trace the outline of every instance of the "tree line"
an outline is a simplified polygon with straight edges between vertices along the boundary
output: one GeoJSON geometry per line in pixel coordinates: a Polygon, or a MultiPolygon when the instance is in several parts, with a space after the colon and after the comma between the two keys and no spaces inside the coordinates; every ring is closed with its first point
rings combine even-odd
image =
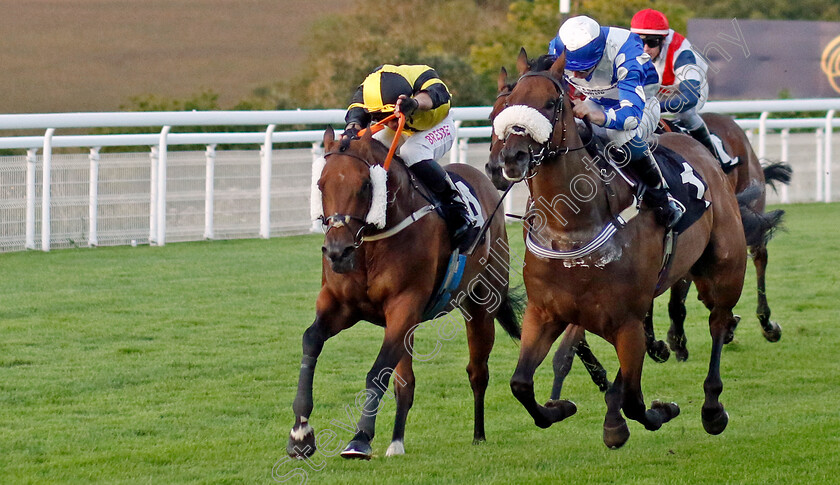
{"type": "MultiPolygon", "coordinates": [[[[422,2],[408,2],[393,0],[355,0],[349,12],[325,16],[315,23],[304,42],[308,53],[308,62],[294,78],[261,87],[229,109],[245,110],[309,108],[345,108],[356,87],[374,67],[386,63],[428,64],[437,70],[453,94],[453,106],[489,105],[495,97],[497,75],[503,65],[511,72],[520,47],[525,47],[531,56],[543,54],[561,22],[557,0],[430,0],[422,2]]],[[[695,17],[720,18],[840,21],[840,3],[835,0],[763,0],[707,0],[700,5],[694,0],[572,0],[572,14],[586,14],[596,19],[603,25],[629,27],[631,16],[640,9],[651,7],[664,12],[675,30],[685,33],[688,20],[695,17]]],[[[204,91],[185,99],[173,99],[151,95],[133,98],[122,108],[132,110],[223,109],[218,104],[218,96],[211,91],[204,91]]]]}

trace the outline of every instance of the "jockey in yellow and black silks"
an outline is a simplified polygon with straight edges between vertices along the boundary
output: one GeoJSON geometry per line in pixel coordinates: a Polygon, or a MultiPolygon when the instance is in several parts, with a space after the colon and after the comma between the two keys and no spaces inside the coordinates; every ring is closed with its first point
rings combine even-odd
{"type": "MultiPolygon", "coordinates": [[[[449,90],[432,67],[421,65],[392,65],[386,64],[377,68],[366,77],[353,96],[345,117],[346,125],[344,136],[354,137],[359,130],[368,126],[371,122],[380,120],[395,112],[403,113],[406,117],[405,128],[401,136],[397,153],[409,168],[441,201],[445,209],[447,226],[454,247],[467,246],[477,230],[468,212],[460,193],[446,171],[437,163],[450,149],[454,142],[455,126],[449,114],[451,99],[449,90]]],[[[387,145],[391,145],[396,133],[391,125],[375,134],[374,138],[387,145]]]]}

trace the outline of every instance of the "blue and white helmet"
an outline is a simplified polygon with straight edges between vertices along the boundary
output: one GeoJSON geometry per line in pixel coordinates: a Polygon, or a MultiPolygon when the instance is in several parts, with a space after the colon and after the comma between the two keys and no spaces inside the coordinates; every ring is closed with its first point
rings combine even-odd
{"type": "Polygon", "coordinates": [[[566,57],[565,69],[573,71],[586,71],[598,64],[602,57],[606,42],[606,36],[598,22],[588,16],[577,16],[568,19],[562,24],[555,39],[552,43],[552,48],[556,50],[553,54],[560,55],[563,51],[560,46],[565,47],[566,57]]]}

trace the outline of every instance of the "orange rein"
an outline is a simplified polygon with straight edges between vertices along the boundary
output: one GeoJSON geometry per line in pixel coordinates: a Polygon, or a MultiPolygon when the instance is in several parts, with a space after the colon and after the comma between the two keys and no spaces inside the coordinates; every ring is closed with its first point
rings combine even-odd
{"type": "Polygon", "coordinates": [[[398,127],[397,131],[383,165],[384,169],[387,171],[393,158],[405,124],[405,115],[402,113],[395,113],[372,125],[367,129],[360,130],[358,134],[360,137],[369,129],[372,135],[384,129],[387,123],[395,118],[398,118],[398,127]]]}

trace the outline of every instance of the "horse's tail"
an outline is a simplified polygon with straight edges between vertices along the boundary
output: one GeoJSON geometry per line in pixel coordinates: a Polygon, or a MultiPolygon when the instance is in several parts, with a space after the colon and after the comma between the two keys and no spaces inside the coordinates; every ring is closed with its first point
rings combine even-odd
{"type": "Polygon", "coordinates": [[[761,195],[761,188],[754,184],[752,184],[736,195],[741,215],[746,241],[748,246],[753,246],[765,244],[771,239],[775,231],[782,228],[783,210],[776,210],[765,213],[755,210],[752,205],[761,195]]]}
{"type": "Polygon", "coordinates": [[[526,296],[524,289],[520,286],[509,289],[508,293],[501,304],[498,312],[496,318],[503,329],[513,338],[518,340],[521,339],[521,332],[520,317],[525,306],[526,296]]]}
{"type": "Polygon", "coordinates": [[[775,192],[777,188],[775,183],[778,182],[785,185],[789,185],[792,177],[792,167],[790,164],[783,162],[774,162],[763,166],[763,171],[766,184],[769,184],[775,192]]]}

